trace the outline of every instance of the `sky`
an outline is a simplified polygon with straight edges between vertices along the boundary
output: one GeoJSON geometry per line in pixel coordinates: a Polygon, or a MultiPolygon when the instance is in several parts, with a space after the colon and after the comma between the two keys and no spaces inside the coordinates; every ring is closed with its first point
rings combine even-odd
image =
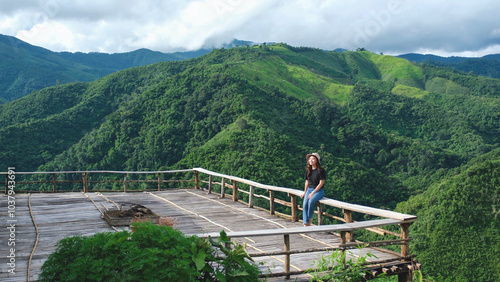
{"type": "Polygon", "coordinates": [[[294,46],[304,46],[332,50],[339,48],[350,50],[361,48],[377,53],[392,55],[411,53],[474,57],[500,53],[500,0],[441,0],[220,0],[102,0],[98,1],[72,0],[0,0],[0,34],[14,36],[33,45],[40,46],[53,51],[121,53],[144,48],[167,53],[217,47],[236,39],[256,42],[282,42],[294,46]]]}

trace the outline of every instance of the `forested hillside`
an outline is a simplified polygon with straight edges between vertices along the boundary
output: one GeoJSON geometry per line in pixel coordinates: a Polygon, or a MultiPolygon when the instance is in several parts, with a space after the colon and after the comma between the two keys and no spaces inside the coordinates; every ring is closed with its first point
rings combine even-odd
{"type": "Polygon", "coordinates": [[[498,170],[500,134],[500,80],[458,73],[450,69],[427,65],[415,65],[404,59],[363,52],[327,52],[311,48],[264,44],[260,46],[216,50],[199,58],[178,62],[166,62],[123,70],[92,82],[68,84],[47,88],[0,106],[0,146],[0,166],[15,166],[18,171],[87,170],[152,170],[200,167],[269,184],[302,189],[306,153],[318,152],[328,173],[325,189],[327,197],[370,206],[401,210],[419,215],[419,221],[412,225],[412,245],[428,274],[473,280],[477,277],[500,279],[500,274],[493,271],[500,263],[497,257],[486,260],[483,255],[499,251],[498,217],[500,190],[498,170]],[[449,248],[443,257],[442,242],[444,231],[449,248]],[[467,217],[474,207],[482,213],[467,217]],[[472,240],[476,250],[469,249],[472,240]]]}
{"type": "Polygon", "coordinates": [[[487,55],[479,58],[457,57],[442,57],[433,55],[411,54],[404,54],[397,57],[408,59],[407,60],[418,63],[423,62],[434,65],[447,67],[466,73],[474,73],[474,74],[486,76],[494,78],[500,78],[500,54],[487,55]]]}
{"type": "Polygon", "coordinates": [[[36,90],[71,82],[89,82],[117,71],[132,67],[139,66],[165,61],[176,61],[188,59],[200,56],[210,52],[209,48],[188,52],[178,52],[169,54],[143,49],[125,53],[108,54],[104,53],[86,53],[54,52],[40,47],[34,46],[13,37],[0,34],[0,82],[0,104],[9,101],[22,97],[36,90]]]}

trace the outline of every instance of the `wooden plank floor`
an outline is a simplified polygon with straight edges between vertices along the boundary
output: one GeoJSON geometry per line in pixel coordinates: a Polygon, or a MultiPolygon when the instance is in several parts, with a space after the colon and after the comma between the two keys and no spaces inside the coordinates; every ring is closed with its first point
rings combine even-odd
{"type": "MultiPolygon", "coordinates": [[[[141,204],[149,208],[159,215],[177,218],[175,228],[186,234],[196,234],[209,232],[234,231],[298,227],[302,224],[295,223],[234,202],[230,198],[218,199],[218,195],[192,189],[157,192],[113,193],[87,193],[88,198],[82,193],[46,194],[31,194],[31,205],[39,233],[39,243],[33,256],[30,271],[30,281],[35,281],[39,275],[42,264],[55,249],[55,244],[64,237],[78,235],[89,235],[99,232],[114,230],[101,218],[101,213],[108,209],[116,209],[115,205],[109,202],[141,204]]],[[[16,195],[15,274],[8,273],[9,251],[8,240],[11,235],[8,229],[8,216],[7,197],[3,195],[0,205],[1,226],[0,231],[0,281],[27,281],[28,261],[36,239],[35,228],[29,214],[27,194],[16,195]]],[[[291,250],[338,246],[340,241],[339,237],[326,233],[290,235],[291,250]]],[[[270,252],[283,250],[283,236],[241,238],[237,241],[247,244],[248,253],[270,252]]],[[[324,252],[291,255],[291,271],[304,270],[312,267],[312,261],[318,259],[324,252]]],[[[261,269],[265,271],[278,272],[284,271],[284,255],[274,257],[256,257],[255,261],[262,264],[261,269]]],[[[379,260],[392,258],[392,255],[372,249],[350,251],[353,257],[369,252],[377,256],[379,260]]],[[[310,276],[303,275],[292,278],[299,280],[309,280],[310,276]]],[[[129,227],[116,227],[121,230],[129,227]]],[[[277,278],[269,281],[285,279],[277,278]]]]}

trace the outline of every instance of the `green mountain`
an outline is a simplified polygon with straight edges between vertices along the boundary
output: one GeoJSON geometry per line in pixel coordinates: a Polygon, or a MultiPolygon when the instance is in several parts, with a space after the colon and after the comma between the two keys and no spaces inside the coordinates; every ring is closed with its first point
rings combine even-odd
{"type": "MultiPolygon", "coordinates": [[[[104,76],[123,69],[166,61],[176,61],[188,59],[203,55],[211,51],[211,49],[201,49],[196,51],[169,53],[156,52],[146,49],[140,49],[132,52],[111,54],[101,53],[86,53],[54,52],[40,47],[34,46],[13,37],[0,34],[0,75],[0,103],[11,101],[29,94],[33,91],[47,87],[72,82],[86,82],[93,81],[104,76]]],[[[235,40],[229,46],[248,43],[249,42],[235,40]]]]}
{"type": "MultiPolygon", "coordinates": [[[[412,225],[413,243],[428,274],[454,278],[463,277],[472,280],[483,269],[493,269],[499,265],[497,260],[483,260],[480,254],[452,270],[456,262],[451,256],[462,257],[469,254],[459,228],[446,229],[450,245],[448,267],[439,267],[443,262],[431,258],[442,256],[438,248],[428,243],[442,235],[441,230],[456,223],[447,214],[463,215],[469,211],[469,196],[491,195],[488,199],[474,199],[474,205],[483,209],[483,222],[464,221],[463,226],[472,240],[488,236],[481,244],[498,253],[498,216],[489,210],[498,211],[499,180],[495,168],[500,140],[500,80],[459,73],[451,69],[427,65],[415,65],[404,59],[365,52],[330,52],[304,47],[297,48],[282,44],[263,44],[259,46],[215,50],[201,57],[177,62],[165,62],[122,70],[95,81],[67,84],[46,88],[0,106],[0,166],[15,166],[18,171],[89,170],[150,170],[200,167],[265,183],[302,189],[306,153],[317,151],[322,157],[322,165],[327,169],[326,196],[344,201],[383,208],[407,210],[419,216],[419,222],[412,225]],[[468,185],[467,170],[477,176],[468,185]],[[426,195],[436,195],[440,201],[427,201],[426,195]],[[440,214],[439,222],[431,220],[431,212],[440,214]],[[482,269],[469,270],[481,263],[482,269]]],[[[489,271],[487,277],[500,278],[498,274],[489,271]]]]}
{"type": "Polygon", "coordinates": [[[450,57],[442,57],[434,55],[426,55],[410,53],[410,54],[399,55],[398,57],[406,59],[413,62],[424,62],[429,64],[451,68],[466,73],[471,73],[494,78],[500,78],[500,54],[496,54],[488,55],[478,58],[458,57],[454,56],[450,57]]]}
{"type": "Polygon", "coordinates": [[[480,157],[461,167],[448,171],[446,177],[430,185],[426,191],[411,198],[406,202],[400,204],[399,210],[410,213],[418,214],[419,220],[412,225],[412,235],[415,239],[409,247],[418,254],[420,260],[426,262],[426,270],[431,273],[445,273],[451,277],[461,277],[471,281],[497,281],[500,276],[500,259],[497,254],[500,249],[500,213],[499,207],[500,197],[500,149],[496,150],[480,157]]]}

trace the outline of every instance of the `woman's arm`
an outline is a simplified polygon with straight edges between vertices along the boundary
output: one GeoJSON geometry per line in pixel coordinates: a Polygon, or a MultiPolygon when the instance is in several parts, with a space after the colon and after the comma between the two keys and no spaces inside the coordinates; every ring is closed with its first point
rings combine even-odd
{"type": "Polygon", "coordinates": [[[303,194],[302,193],[301,197],[302,199],[305,195],[308,189],[308,181],[306,178],[305,182],[305,186],[303,194]]]}
{"type": "Polygon", "coordinates": [[[318,185],[308,196],[309,199],[314,193],[318,191],[323,187],[325,180],[320,180],[319,184],[318,185]]]}

